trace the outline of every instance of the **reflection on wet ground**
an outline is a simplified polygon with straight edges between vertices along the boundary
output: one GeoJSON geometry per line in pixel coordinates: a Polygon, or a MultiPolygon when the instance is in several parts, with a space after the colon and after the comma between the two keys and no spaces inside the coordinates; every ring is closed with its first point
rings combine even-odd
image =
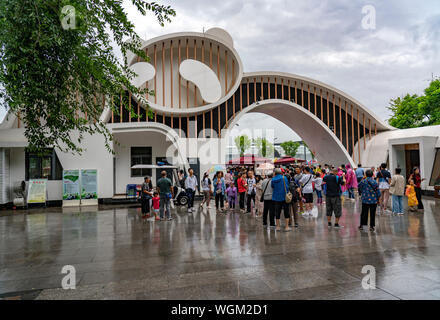
{"type": "Polygon", "coordinates": [[[103,206],[99,208],[64,211],[60,208],[34,209],[31,214],[4,215],[0,217],[0,297],[11,299],[289,299],[440,299],[440,201],[425,200],[425,213],[412,213],[401,216],[382,215],[378,217],[376,233],[358,231],[360,206],[358,202],[345,201],[341,221],[345,228],[338,230],[326,228],[325,208],[315,208],[316,218],[300,218],[300,228],[287,233],[263,229],[262,221],[251,215],[231,214],[216,214],[215,209],[200,209],[192,214],[183,209],[172,210],[175,218],[172,222],[141,221],[138,208],[103,206]],[[64,265],[73,265],[76,270],[76,290],[61,289],[61,270],[64,265]],[[376,271],[376,290],[365,290],[362,286],[362,268],[366,265],[374,266],[376,271]]]}

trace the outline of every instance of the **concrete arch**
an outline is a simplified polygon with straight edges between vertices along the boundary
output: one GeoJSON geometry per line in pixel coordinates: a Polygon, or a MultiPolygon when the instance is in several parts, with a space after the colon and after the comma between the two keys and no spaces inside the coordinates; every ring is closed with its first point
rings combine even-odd
{"type": "Polygon", "coordinates": [[[176,149],[178,153],[178,163],[173,163],[173,165],[177,165],[182,166],[186,169],[190,167],[187,159],[182,153],[179,147],[179,141],[180,137],[174,130],[164,124],[151,122],[134,122],[130,123],[110,124],[108,126],[113,135],[114,134],[132,132],[154,132],[162,134],[169,140],[176,149]]]}
{"type": "Polygon", "coordinates": [[[335,165],[346,164],[348,163],[354,166],[353,160],[345,148],[335,134],[317,117],[299,105],[289,101],[277,99],[270,99],[261,101],[253,104],[242,110],[229,125],[224,138],[229,139],[229,134],[239,120],[247,113],[262,113],[271,116],[287,125],[299,135],[315,153],[317,160],[321,163],[326,163],[335,165]]]}

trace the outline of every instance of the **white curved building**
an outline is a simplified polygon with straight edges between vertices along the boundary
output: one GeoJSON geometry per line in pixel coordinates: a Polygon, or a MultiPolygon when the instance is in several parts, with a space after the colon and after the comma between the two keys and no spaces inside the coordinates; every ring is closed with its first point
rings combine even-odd
{"type": "Polygon", "coordinates": [[[0,204],[11,200],[11,186],[17,182],[34,177],[46,175],[49,179],[49,200],[61,200],[61,182],[58,178],[60,168],[98,168],[98,198],[106,199],[125,192],[125,186],[130,183],[140,183],[144,175],[149,173],[156,177],[156,172],[131,168],[135,163],[151,164],[166,160],[173,164],[186,167],[191,166],[200,174],[213,165],[224,163],[227,140],[240,117],[249,112],[257,112],[269,115],[281,121],[298,133],[309,146],[319,162],[338,165],[345,163],[366,167],[377,166],[383,162],[389,163],[390,169],[400,166],[406,171],[413,165],[419,165],[425,178],[422,189],[432,190],[434,182],[440,175],[440,154],[435,158],[440,146],[440,126],[403,130],[398,130],[386,124],[364,105],[344,92],[317,80],[288,73],[264,71],[258,72],[245,72],[240,56],[234,48],[233,38],[223,29],[213,28],[204,33],[186,32],[165,35],[143,42],[143,49],[151,60],[144,61],[133,54],[128,55],[129,67],[139,75],[132,81],[135,85],[154,90],[156,95],[146,97],[154,117],[147,117],[147,106],[140,104],[140,99],[126,92],[127,100],[138,113],[133,119],[122,104],[123,98],[114,100],[113,110],[107,107],[101,117],[120,144],[114,145],[115,155],[109,154],[105,149],[102,137],[96,135],[84,140],[85,153],[81,156],[73,156],[55,150],[50,161],[50,174],[43,172],[42,160],[26,153],[24,149],[27,143],[21,121],[10,113],[0,125],[0,204]]]}

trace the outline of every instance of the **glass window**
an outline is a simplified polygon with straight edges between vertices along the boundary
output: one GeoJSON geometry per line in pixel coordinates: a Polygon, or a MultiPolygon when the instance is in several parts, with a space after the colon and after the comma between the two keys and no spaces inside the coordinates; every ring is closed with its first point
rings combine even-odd
{"type": "Polygon", "coordinates": [[[432,173],[430,181],[430,186],[440,185],[440,149],[437,149],[436,152],[435,160],[434,161],[432,173]]]}
{"type": "MultiPolygon", "coordinates": [[[[152,164],[152,148],[150,147],[131,147],[131,167],[138,164],[152,164]]],[[[147,175],[151,176],[152,174],[152,170],[150,169],[131,169],[131,177],[142,177],[147,175]]]]}
{"type": "Polygon", "coordinates": [[[62,180],[62,173],[63,169],[56,154],[54,150],[49,150],[43,155],[36,154],[26,151],[25,155],[26,171],[26,180],[33,179],[62,180]]]}

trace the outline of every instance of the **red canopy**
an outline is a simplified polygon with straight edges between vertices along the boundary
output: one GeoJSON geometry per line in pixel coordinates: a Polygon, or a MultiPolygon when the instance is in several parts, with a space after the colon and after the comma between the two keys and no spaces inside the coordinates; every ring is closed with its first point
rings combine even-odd
{"type": "Polygon", "coordinates": [[[247,165],[245,164],[252,165],[258,163],[272,162],[270,161],[272,160],[262,157],[258,157],[254,155],[245,155],[243,156],[238,158],[232,159],[228,162],[226,163],[229,165],[247,165]]]}
{"type": "Polygon", "coordinates": [[[289,164],[299,162],[305,162],[305,160],[291,157],[284,157],[280,159],[279,159],[273,163],[277,165],[284,164],[289,164]]]}

